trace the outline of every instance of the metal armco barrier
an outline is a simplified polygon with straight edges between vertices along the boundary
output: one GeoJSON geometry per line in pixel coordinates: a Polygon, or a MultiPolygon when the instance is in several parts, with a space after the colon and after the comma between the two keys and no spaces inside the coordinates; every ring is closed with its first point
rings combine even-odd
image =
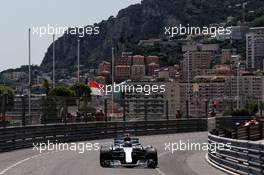
{"type": "Polygon", "coordinates": [[[215,164],[223,168],[236,173],[246,175],[264,175],[264,144],[256,142],[244,140],[239,140],[226,138],[214,135],[213,133],[209,133],[208,138],[209,147],[208,156],[209,160],[215,164]],[[230,144],[230,146],[221,147],[216,145],[222,144],[230,144]]]}
{"type": "Polygon", "coordinates": [[[97,122],[85,123],[71,124],[63,125],[65,124],[33,126],[23,127],[4,128],[0,129],[0,152],[3,152],[23,148],[32,147],[34,143],[45,143],[49,140],[51,142],[70,142],[90,140],[100,139],[111,138],[124,133],[129,133],[135,135],[142,135],[165,134],[185,132],[207,131],[207,119],[192,119],[186,120],[170,120],[148,121],[126,122],[97,122]]]}

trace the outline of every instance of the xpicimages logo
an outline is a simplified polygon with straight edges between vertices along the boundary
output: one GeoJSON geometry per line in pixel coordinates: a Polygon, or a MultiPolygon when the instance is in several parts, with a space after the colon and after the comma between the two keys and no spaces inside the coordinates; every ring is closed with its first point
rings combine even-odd
{"type": "Polygon", "coordinates": [[[98,151],[100,148],[100,144],[98,143],[89,143],[91,142],[83,143],[85,142],[77,143],[60,143],[56,141],[57,142],[50,142],[48,139],[47,143],[33,143],[33,151],[37,151],[40,153],[42,153],[46,151],[75,151],[79,153],[80,154],[84,153],[87,151],[98,151]]]}
{"type": "Polygon", "coordinates": [[[179,142],[168,142],[164,143],[165,149],[165,151],[170,151],[173,155],[175,151],[209,151],[209,149],[212,153],[216,153],[217,150],[231,150],[231,143],[212,143],[210,144],[206,142],[202,143],[198,143],[192,142],[189,140],[185,141],[179,140],[179,142]]]}
{"type": "Polygon", "coordinates": [[[123,84],[119,85],[115,83],[112,84],[114,85],[98,85],[100,86],[100,90],[102,94],[104,94],[108,95],[112,93],[112,92],[117,93],[121,92],[122,93],[126,92],[127,93],[142,93],[145,95],[149,95],[155,93],[164,93],[166,90],[166,85],[154,85],[156,84],[150,85],[143,85],[139,84],[137,85],[123,84]]]}
{"type": "Polygon", "coordinates": [[[190,26],[189,24],[186,26],[185,26],[181,24],[178,26],[167,26],[163,29],[165,30],[164,34],[172,38],[176,36],[183,35],[181,36],[188,35],[208,35],[213,38],[214,38],[218,35],[230,35],[232,32],[232,28],[230,27],[213,27],[215,26],[206,27],[190,26]]]}
{"type": "Polygon", "coordinates": [[[86,35],[99,35],[100,33],[100,27],[98,26],[94,26],[76,27],[72,27],[53,25],[48,24],[45,26],[36,26],[32,27],[33,33],[33,35],[38,35],[36,36],[42,37],[46,35],[60,35],[65,34],[72,35],[76,35],[81,38],[82,38],[86,35]]]}

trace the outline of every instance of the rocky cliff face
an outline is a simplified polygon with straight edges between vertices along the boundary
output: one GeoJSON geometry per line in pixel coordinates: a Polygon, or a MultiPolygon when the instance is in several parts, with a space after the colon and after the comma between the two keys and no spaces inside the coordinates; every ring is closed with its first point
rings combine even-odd
{"type": "MultiPolygon", "coordinates": [[[[133,5],[120,11],[116,17],[112,17],[97,24],[100,28],[100,35],[94,36],[85,36],[84,38],[80,38],[81,46],[81,52],[80,54],[81,64],[85,65],[89,67],[94,67],[99,61],[107,59],[111,57],[111,52],[112,42],[119,46],[124,42],[136,42],[142,39],[156,38],[160,38],[164,37],[164,26],[171,25],[169,26],[176,25],[180,23],[187,25],[187,24],[194,25],[206,25],[217,22],[224,21],[229,16],[240,16],[240,10],[229,9],[228,5],[239,0],[160,0],[144,0],[139,4],[133,5]]],[[[73,35],[67,35],[65,34],[56,41],[56,64],[58,68],[62,68],[71,69],[76,63],[77,37],[73,35]]],[[[52,44],[48,49],[41,65],[42,70],[50,71],[52,67],[52,44]]]]}

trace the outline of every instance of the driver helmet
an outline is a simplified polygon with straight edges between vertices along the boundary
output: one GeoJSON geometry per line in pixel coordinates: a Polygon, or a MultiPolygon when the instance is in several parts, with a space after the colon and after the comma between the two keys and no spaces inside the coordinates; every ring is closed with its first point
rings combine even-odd
{"type": "Polygon", "coordinates": [[[132,147],[132,145],[131,141],[125,141],[124,143],[124,147],[132,147]]]}

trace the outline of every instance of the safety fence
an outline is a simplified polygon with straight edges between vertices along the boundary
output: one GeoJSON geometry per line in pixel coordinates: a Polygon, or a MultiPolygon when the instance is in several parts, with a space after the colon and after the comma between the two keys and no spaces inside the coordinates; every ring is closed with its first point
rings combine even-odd
{"type": "Polygon", "coordinates": [[[54,142],[69,142],[91,140],[99,139],[112,138],[121,134],[128,133],[134,135],[144,135],[165,134],[187,132],[207,131],[207,119],[190,119],[188,120],[182,119],[180,120],[168,120],[148,121],[126,122],[92,122],[88,123],[60,124],[54,124],[34,126],[0,128],[0,152],[8,151],[16,149],[31,147],[33,146],[33,143],[46,143],[47,141],[54,142]]]}
{"type": "Polygon", "coordinates": [[[0,96],[0,126],[8,127],[9,126],[22,126],[57,123],[74,123],[100,121],[138,121],[157,120],[183,118],[187,118],[186,116],[182,116],[181,112],[178,112],[175,106],[171,106],[166,99],[160,97],[148,99],[140,98],[119,99],[115,98],[115,100],[98,97],[60,97],[40,96],[28,98],[27,96],[17,96],[9,103],[7,99],[0,96]]]}
{"type": "Polygon", "coordinates": [[[262,140],[264,131],[263,126],[263,122],[259,122],[250,126],[238,126],[232,129],[218,129],[210,132],[208,136],[209,147],[208,156],[209,160],[215,164],[223,168],[238,174],[262,175],[264,174],[264,144],[255,140],[262,140]]]}

